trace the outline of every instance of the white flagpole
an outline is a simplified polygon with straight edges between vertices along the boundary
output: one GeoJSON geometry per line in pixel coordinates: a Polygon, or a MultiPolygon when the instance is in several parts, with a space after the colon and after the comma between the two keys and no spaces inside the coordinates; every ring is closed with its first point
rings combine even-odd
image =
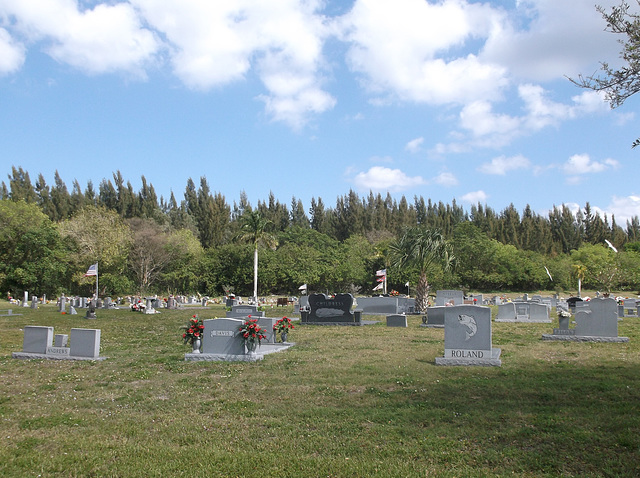
{"type": "Polygon", "coordinates": [[[98,299],[98,266],[98,262],[96,262],[96,302],[98,299]]]}

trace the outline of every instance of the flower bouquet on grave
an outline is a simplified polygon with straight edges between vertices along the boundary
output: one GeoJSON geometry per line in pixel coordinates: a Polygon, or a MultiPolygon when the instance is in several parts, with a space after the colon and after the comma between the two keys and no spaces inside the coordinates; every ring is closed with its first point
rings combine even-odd
{"type": "Polygon", "coordinates": [[[180,328],[185,331],[182,336],[185,344],[190,343],[193,347],[193,353],[199,353],[200,345],[204,330],[204,326],[201,320],[196,316],[198,315],[193,315],[188,324],[180,328]]]}
{"type": "Polygon", "coordinates": [[[559,328],[563,330],[568,330],[569,326],[569,318],[571,317],[571,313],[567,310],[563,308],[559,307],[558,306],[557,311],[559,322],[559,328]]]}
{"type": "Polygon", "coordinates": [[[285,316],[277,321],[276,322],[273,327],[275,333],[280,334],[282,343],[286,342],[287,337],[289,330],[295,329],[291,320],[285,316]]]}
{"type": "Polygon", "coordinates": [[[239,329],[240,333],[244,340],[244,343],[249,353],[251,353],[255,351],[257,347],[261,342],[261,340],[266,338],[265,330],[260,327],[257,322],[257,319],[250,319],[250,318],[241,325],[239,329]]]}

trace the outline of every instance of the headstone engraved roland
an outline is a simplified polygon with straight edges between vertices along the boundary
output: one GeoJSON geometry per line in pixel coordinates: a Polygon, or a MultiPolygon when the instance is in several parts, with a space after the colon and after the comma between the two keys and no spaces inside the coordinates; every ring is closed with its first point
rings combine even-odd
{"type": "Polygon", "coordinates": [[[100,348],[100,329],[86,329],[72,328],[70,346],[68,346],[68,336],[63,334],[56,334],[54,343],[52,345],[53,333],[53,327],[24,326],[23,352],[14,352],[11,357],[21,359],[79,360],[104,360],[105,358],[99,356],[100,348]]]}
{"type": "Polygon", "coordinates": [[[309,298],[309,305],[310,309],[308,313],[303,315],[303,321],[310,324],[333,325],[359,325],[361,322],[355,320],[354,315],[351,311],[353,303],[353,296],[350,294],[338,294],[333,297],[328,297],[323,294],[312,294],[308,296],[309,298]]]}
{"type": "Polygon", "coordinates": [[[462,365],[501,366],[500,357],[501,349],[492,347],[491,320],[491,311],[489,307],[482,306],[462,305],[447,308],[445,312],[445,352],[444,357],[436,357],[436,365],[462,365]]]}
{"type": "Polygon", "coordinates": [[[547,340],[577,341],[588,342],[629,342],[629,337],[618,337],[618,327],[617,304],[615,300],[611,298],[596,298],[584,303],[585,305],[576,308],[575,318],[576,326],[574,329],[554,329],[552,334],[543,334],[542,339],[547,340]]]}

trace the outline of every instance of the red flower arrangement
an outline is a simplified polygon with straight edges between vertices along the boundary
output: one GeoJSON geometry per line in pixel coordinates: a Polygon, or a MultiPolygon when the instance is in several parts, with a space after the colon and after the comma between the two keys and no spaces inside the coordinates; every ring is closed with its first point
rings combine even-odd
{"type": "Polygon", "coordinates": [[[186,345],[188,343],[193,344],[193,340],[202,339],[204,328],[202,321],[198,319],[197,315],[193,315],[189,322],[186,326],[181,327],[185,332],[182,336],[186,345]]]}
{"type": "Polygon", "coordinates": [[[294,326],[291,320],[285,316],[281,319],[277,320],[273,328],[276,333],[280,333],[287,332],[291,329],[294,329],[294,326]]]}
{"type": "Polygon", "coordinates": [[[266,339],[265,330],[257,324],[257,319],[247,319],[239,329],[240,333],[244,339],[246,344],[260,344],[262,339],[266,339]]]}

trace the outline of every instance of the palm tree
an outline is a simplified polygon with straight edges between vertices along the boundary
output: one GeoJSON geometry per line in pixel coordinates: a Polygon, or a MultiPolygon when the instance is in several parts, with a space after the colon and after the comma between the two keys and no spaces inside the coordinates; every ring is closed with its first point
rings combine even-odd
{"type": "Polygon", "coordinates": [[[575,274],[577,278],[578,282],[578,297],[581,297],[581,285],[583,280],[584,280],[587,270],[587,269],[584,265],[580,264],[574,264],[573,266],[575,274]]]}
{"type": "Polygon", "coordinates": [[[273,224],[270,220],[264,218],[258,210],[254,211],[245,211],[241,217],[241,225],[240,230],[237,236],[238,240],[250,243],[254,245],[254,290],[253,294],[254,302],[257,305],[258,254],[258,248],[262,245],[275,249],[277,245],[277,238],[266,230],[273,224]]]}
{"type": "Polygon", "coordinates": [[[439,264],[446,272],[454,266],[455,259],[452,252],[452,248],[439,231],[417,226],[405,230],[402,236],[390,245],[391,266],[395,268],[415,267],[419,269],[420,274],[416,290],[416,310],[423,313],[427,311],[429,285],[427,279],[427,273],[434,265],[439,264]]]}

